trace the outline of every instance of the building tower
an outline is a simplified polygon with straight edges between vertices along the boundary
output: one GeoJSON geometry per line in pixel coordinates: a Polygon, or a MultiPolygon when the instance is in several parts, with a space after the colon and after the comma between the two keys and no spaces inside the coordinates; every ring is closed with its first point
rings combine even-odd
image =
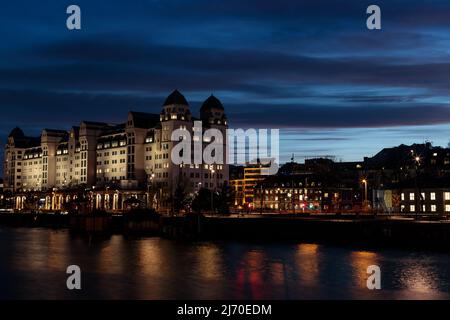
{"type": "Polygon", "coordinates": [[[162,176],[168,183],[169,192],[172,192],[177,182],[180,173],[180,169],[183,170],[183,166],[175,165],[171,160],[171,153],[173,148],[179,141],[171,141],[171,137],[173,130],[182,129],[192,132],[192,118],[189,105],[186,99],[178,90],[174,90],[166,99],[162,106],[162,110],[160,114],[161,128],[161,142],[159,146],[163,161],[162,162],[162,167],[163,171],[162,176]]]}
{"type": "Polygon", "coordinates": [[[222,164],[218,164],[211,167],[209,172],[212,184],[212,188],[216,189],[218,187],[229,180],[229,171],[227,161],[227,154],[226,150],[227,142],[227,130],[228,126],[224,108],[220,100],[212,95],[205,100],[200,109],[200,116],[202,123],[203,130],[207,130],[211,128],[217,129],[221,132],[223,139],[221,142],[223,149],[223,157],[222,164]]]}

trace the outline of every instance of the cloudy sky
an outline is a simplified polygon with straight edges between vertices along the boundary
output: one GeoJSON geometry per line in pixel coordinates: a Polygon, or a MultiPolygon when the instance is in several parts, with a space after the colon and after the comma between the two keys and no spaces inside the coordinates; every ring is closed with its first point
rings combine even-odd
{"type": "Polygon", "coordinates": [[[28,135],[38,135],[42,127],[65,129],[84,120],[123,122],[128,110],[159,112],[164,98],[176,87],[188,98],[193,114],[197,113],[202,101],[212,93],[222,100],[232,127],[282,128],[281,144],[282,160],[287,161],[293,152],[299,162],[305,157],[331,155],[343,160],[358,160],[376,153],[383,147],[429,140],[436,145],[447,146],[450,135],[450,1],[384,1],[231,0],[63,1],[16,1],[2,2],[0,13],[0,139],[4,142],[10,130],[18,124],[28,135]],[[82,31],[69,31],[66,27],[66,7],[71,4],[79,4],[82,12],[82,31]],[[369,31],[366,27],[366,7],[377,3],[382,9],[382,31],[369,31]]]}

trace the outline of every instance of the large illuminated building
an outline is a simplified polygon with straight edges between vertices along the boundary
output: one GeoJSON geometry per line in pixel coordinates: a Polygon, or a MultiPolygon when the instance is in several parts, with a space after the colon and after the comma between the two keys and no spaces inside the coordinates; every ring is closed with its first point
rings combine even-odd
{"type": "Polygon", "coordinates": [[[202,131],[215,127],[223,133],[223,150],[226,150],[226,138],[227,120],[222,103],[212,95],[202,104],[199,119],[192,117],[188,102],[180,92],[176,90],[165,99],[160,114],[129,112],[125,123],[113,124],[85,121],[67,131],[44,129],[39,137],[29,137],[19,128],[12,129],[5,147],[4,170],[4,188],[16,194],[16,208],[23,208],[27,197],[33,193],[41,193],[45,200],[44,209],[53,210],[61,209],[63,203],[71,200],[75,196],[70,190],[84,188],[92,193],[95,207],[110,210],[121,210],[126,197],[135,196],[150,205],[163,207],[182,179],[191,193],[203,188],[213,190],[220,189],[228,179],[228,168],[224,159],[223,164],[208,165],[204,164],[174,164],[171,160],[171,150],[179,142],[170,140],[173,131],[180,128],[187,130],[193,135],[194,121],[202,121],[202,131]]]}

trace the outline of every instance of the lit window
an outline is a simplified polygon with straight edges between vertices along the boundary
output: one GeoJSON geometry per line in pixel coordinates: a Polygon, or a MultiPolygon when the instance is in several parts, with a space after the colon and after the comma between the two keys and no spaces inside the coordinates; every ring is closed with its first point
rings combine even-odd
{"type": "Polygon", "coordinates": [[[405,199],[405,194],[403,193],[401,193],[401,200],[404,201],[405,199]]]}
{"type": "Polygon", "coordinates": [[[450,200],[450,192],[445,192],[444,195],[444,199],[446,200],[450,200]]]}
{"type": "Polygon", "coordinates": [[[410,212],[415,212],[415,205],[410,205],[410,212]]]}
{"type": "Polygon", "coordinates": [[[430,199],[432,200],[436,200],[436,196],[435,192],[431,192],[433,193],[430,193],[430,199]]]}
{"type": "Polygon", "coordinates": [[[446,212],[450,212],[450,205],[445,205],[445,210],[446,212]]]}
{"type": "Polygon", "coordinates": [[[423,191],[421,194],[421,197],[424,201],[425,199],[425,194],[423,191]]]}
{"type": "Polygon", "coordinates": [[[411,200],[415,200],[415,196],[414,193],[410,193],[409,198],[411,200]]]}
{"type": "Polygon", "coordinates": [[[436,212],[436,205],[431,205],[431,212],[436,212]]]}

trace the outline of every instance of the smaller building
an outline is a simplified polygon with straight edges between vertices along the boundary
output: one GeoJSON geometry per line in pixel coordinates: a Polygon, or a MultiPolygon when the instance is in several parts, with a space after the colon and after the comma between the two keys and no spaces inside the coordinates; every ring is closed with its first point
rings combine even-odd
{"type": "Polygon", "coordinates": [[[295,212],[334,212],[353,209],[353,189],[323,184],[323,176],[315,174],[296,174],[294,175],[277,175],[268,177],[259,183],[255,188],[254,205],[255,209],[284,211],[295,212]]]}
{"type": "Polygon", "coordinates": [[[374,190],[374,207],[377,211],[384,212],[408,215],[446,215],[450,214],[450,183],[448,178],[432,179],[429,178],[417,181],[414,179],[391,185],[382,190],[374,190]]]}
{"type": "Polygon", "coordinates": [[[230,180],[230,186],[232,190],[233,197],[232,206],[238,209],[243,209],[245,205],[245,195],[244,197],[245,180],[243,179],[232,179],[234,180],[230,180]]]}
{"type": "Polygon", "coordinates": [[[258,163],[256,164],[248,164],[245,166],[234,166],[230,168],[230,185],[233,191],[233,195],[234,199],[232,203],[236,209],[250,208],[254,206],[255,189],[258,184],[264,180],[267,176],[264,171],[270,166],[258,163]]]}

